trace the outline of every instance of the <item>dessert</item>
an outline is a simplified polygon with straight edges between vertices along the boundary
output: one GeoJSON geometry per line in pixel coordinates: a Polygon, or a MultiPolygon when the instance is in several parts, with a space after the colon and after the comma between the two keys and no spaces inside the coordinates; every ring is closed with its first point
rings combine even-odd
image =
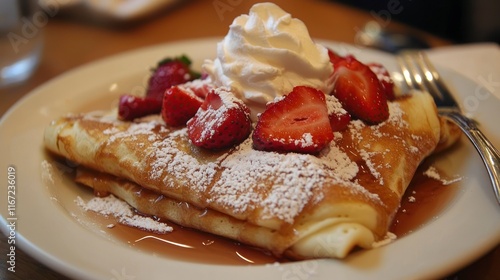
{"type": "MultiPolygon", "coordinates": [[[[390,236],[388,229],[409,183],[421,161],[434,152],[452,145],[460,135],[459,131],[438,116],[432,98],[423,92],[395,97],[390,81],[385,84],[370,67],[351,56],[341,56],[313,42],[303,24],[272,3],[256,4],[248,14],[235,19],[226,38],[219,44],[217,59],[205,61],[206,77],[200,78],[186,69],[190,80],[166,87],[161,100],[161,108],[124,114],[81,114],[65,116],[51,123],[45,130],[45,145],[48,150],[79,164],[76,181],[92,188],[99,194],[112,194],[126,201],[140,212],[172,221],[181,225],[220,235],[296,259],[328,258],[343,258],[355,247],[368,248],[390,236]]],[[[138,103],[158,99],[145,95],[138,103]]]]}

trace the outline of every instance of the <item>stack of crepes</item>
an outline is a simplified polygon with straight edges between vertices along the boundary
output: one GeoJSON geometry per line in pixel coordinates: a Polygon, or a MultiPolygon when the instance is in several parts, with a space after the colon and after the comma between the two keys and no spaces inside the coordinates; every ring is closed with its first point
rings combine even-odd
{"type": "MultiPolygon", "coordinates": [[[[133,121],[121,121],[113,114],[79,114],[66,116],[54,121],[46,128],[44,138],[46,148],[56,154],[79,164],[76,181],[92,188],[99,193],[109,193],[121,198],[142,213],[166,219],[180,225],[227,237],[251,245],[266,249],[277,255],[286,255],[296,259],[327,258],[343,258],[355,247],[372,248],[373,244],[386,238],[393,218],[399,207],[402,197],[418,166],[427,156],[454,143],[460,135],[458,130],[438,116],[433,100],[428,94],[419,92],[389,102],[390,115],[388,120],[376,125],[368,125],[360,120],[353,120],[345,131],[335,132],[335,139],[318,154],[280,153],[253,150],[251,137],[235,147],[218,151],[211,151],[196,147],[188,140],[186,127],[177,128],[167,127],[159,116],[151,116],[133,121]]],[[[232,67],[223,68],[228,56],[224,41],[218,45],[218,58],[207,62],[206,69],[214,80],[236,87],[230,75],[219,77],[232,67]]],[[[267,10],[260,21],[269,23],[268,17],[276,17],[275,23],[265,26],[276,28],[290,20],[278,11],[273,14],[275,6],[264,6],[267,10]]],[[[231,27],[230,33],[253,22],[259,7],[254,7],[250,15],[237,18],[231,27]]],[[[272,39],[262,38],[259,44],[272,45],[272,39]]],[[[323,57],[328,64],[326,51],[315,45],[323,57]]],[[[256,89],[252,89],[251,94],[240,98],[255,96],[256,89]]],[[[295,75],[279,75],[290,79],[295,75]]],[[[289,89],[273,89],[284,93],[289,89]]],[[[260,97],[249,102],[257,102],[260,97]]]]}

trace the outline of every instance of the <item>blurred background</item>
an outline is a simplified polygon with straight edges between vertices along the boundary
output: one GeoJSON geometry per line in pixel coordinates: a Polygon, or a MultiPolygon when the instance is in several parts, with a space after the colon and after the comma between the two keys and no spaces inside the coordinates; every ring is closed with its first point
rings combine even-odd
{"type": "Polygon", "coordinates": [[[368,11],[372,14],[377,21],[383,25],[393,19],[458,43],[476,42],[485,41],[500,43],[500,1],[496,0],[332,0],[341,3],[368,11]]]}
{"type": "MultiPolygon", "coordinates": [[[[345,20],[332,17],[332,21],[340,22],[342,25],[331,26],[336,29],[325,29],[338,33],[340,28],[349,29],[355,32],[354,38],[355,44],[363,45],[380,49],[394,53],[406,48],[426,48],[434,46],[431,42],[426,41],[419,33],[426,32],[454,44],[478,42],[493,42],[500,43],[500,18],[497,14],[500,10],[500,0],[321,0],[322,4],[335,3],[370,15],[370,20],[363,26],[357,26],[354,31],[345,20]],[[400,22],[412,28],[417,32],[412,32],[407,28],[400,30],[394,29],[400,22]]],[[[213,9],[217,9],[222,13],[219,17],[225,28],[230,23],[231,15],[237,16],[236,10],[243,6],[247,6],[256,1],[242,0],[149,0],[141,2],[136,0],[122,1],[98,1],[74,0],[63,3],[57,13],[57,18],[89,23],[114,29],[127,30],[136,26],[166,15],[177,8],[205,1],[205,5],[209,4],[213,9]]],[[[58,0],[37,0],[48,6],[58,0]]],[[[203,24],[217,25],[217,22],[207,21],[203,24]]],[[[301,16],[302,19],[307,19],[308,15],[301,16]]]]}
{"type": "MultiPolygon", "coordinates": [[[[500,0],[325,0],[325,2],[335,2],[371,13],[373,18],[384,28],[392,21],[400,22],[449,40],[455,43],[480,42],[488,41],[500,43],[500,0]]],[[[198,2],[198,0],[147,0],[142,3],[138,1],[96,1],[74,0],[70,1],[54,0],[38,0],[42,5],[51,6],[55,1],[63,9],[57,10],[57,16],[78,21],[92,22],[97,24],[123,28],[127,28],[157,16],[162,16],[171,11],[173,6],[180,6],[191,2],[198,2]],[[142,20],[130,20],[133,16],[133,9],[142,9],[141,6],[150,6],[142,12],[148,15],[141,18],[142,20]],[[110,18],[106,10],[110,8],[115,9],[115,17],[110,18]],[[129,17],[126,24],[123,19],[127,17],[127,12],[129,17]]],[[[209,0],[214,7],[220,4],[219,8],[227,12],[238,6],[246,6],[246,2],[255,2],[257,1],[234,0],[230,1],[222,0],[209,0]]]]}

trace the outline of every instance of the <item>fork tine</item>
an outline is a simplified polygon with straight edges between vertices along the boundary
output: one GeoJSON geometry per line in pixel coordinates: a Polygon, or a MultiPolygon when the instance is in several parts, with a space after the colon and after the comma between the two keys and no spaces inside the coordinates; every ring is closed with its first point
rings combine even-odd
{"type": "Polygon", "coordinates": [[[451,93],[437,71],[424,52],[420,51],[404,51],[397,57],[406,82],[410,88],[419,89],[429,93],[439,105],[456,106],[456,102],[454,101],[451,93]]]}
{"type": "Polygon", "coordinates": [[[428,87],[433,89],[429,91],[435,98],[439,98],[443,102],[445,99],[444,92],[450,93],[449,91],[444,83],[440,77],[439,73],[437,71],[426,55],[422,52],[418,52],[416,55],[418,60],[417,61],[422,70],[426,76],[425,81],[428,87]]]}
{"type": "Polygon", "coordinates": [[[404,80],[406,83],[409,89],[417,89],[418,87],[411,70],[408,62],[406,58],[404,53],[400,53],[396,58],[399,66],[403,75],[404,80]]]}
{"type": "Polygon", "coordinates": [[[424,81],[423,73],[418,61],[420,60],[416,54],[412,51],[404,51],[397,57],[399,65],[403,74],[406,83],[410,89],[413,89],[425,91],[430,91],[424,81]]]}

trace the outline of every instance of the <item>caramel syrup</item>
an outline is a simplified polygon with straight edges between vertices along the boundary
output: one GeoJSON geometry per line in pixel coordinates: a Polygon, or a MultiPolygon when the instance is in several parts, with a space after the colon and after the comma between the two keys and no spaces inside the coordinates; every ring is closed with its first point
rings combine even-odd
{"type": "MultiPolygon", "coordinates": [[[[400,207],[394,218],[389,231],[395,234],[399,238],[415,231],[427,223],[437,218],[450,203],[455,196],[459,188],[456,183],[445,185],[439,181],[428,177],[423,174],[430,164],[424,164],[418,168],[402,199],[400,207]]],[[[439,171],[440,174],[445,180],[443,172],[439,171]]]]}
{"type": "MultiPolygon", "coordinates": [[[[109,234],[114,238],[127,244],[133,248],[143,251],[173,259],[197,263],[231,265],[253,265],[270,264],[278,262],[287,262],[291,260],[274,256],[268,252],[252,247],[215,235],[183,227],[167,221],[166,223],[174,229],[171,233],[161,234],[150,232],[120,224],[114,218],[106,217],[90,211],[86,211],[87,217],[98,223],[102,230],[109,234]]],[[[457,184],[445,185],[422,174],[430,164],[423,164],[417,171],[402,200],[399,210],[395,216],[389,231],[400,237],[410,234],[434,219],[448,206],[458,189],[457,184]]]]}
{"type": "Polygon", "coordinates": [[[239,243],[226,238],[192,229],[183,227],[168,221],[165,223],[173,228],[173,232],[162,234],[146,231],[118,223],[116,218],[110,217],[106,217],[91,211],[87,211],[88,218],[97,221],[100,225],[101,229],[116,239],[124,242],[133,248],[172,259],[191,262],[209,264],[232,265],[259,265],[290,261],[283,258],[279,258],[266,251],[239,243]]]}

